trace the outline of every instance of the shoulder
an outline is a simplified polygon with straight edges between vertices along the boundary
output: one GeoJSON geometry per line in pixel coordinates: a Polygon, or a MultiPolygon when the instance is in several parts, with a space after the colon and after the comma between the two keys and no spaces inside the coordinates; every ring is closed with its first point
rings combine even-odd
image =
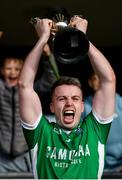
{"type": "Polygon", "coordinates": [[[0,81],[0,90],[3,90],[4,92],[5,87],[5,83],[1,78],[0,81]]]}
{"type": "Polygon", "coordinates": [[[5,84],[3,80],[1,78],[0,81],[0,85],[5,84]]]}

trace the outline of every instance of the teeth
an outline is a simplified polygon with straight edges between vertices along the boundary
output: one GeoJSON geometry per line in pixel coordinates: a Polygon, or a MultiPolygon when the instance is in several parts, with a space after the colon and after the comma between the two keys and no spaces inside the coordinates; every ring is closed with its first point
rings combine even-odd
{"type": "Polygon", "coordinates": [[[65,116],[73,115],[74,117],[74,111],[72,110],[68,110],[64,111],[64,113],[65,116]]]}
{"type": "Polygon", "coordinates": [[[74,111],[72,110],[67,110],[63,113],[74,113],[74,111]]]}

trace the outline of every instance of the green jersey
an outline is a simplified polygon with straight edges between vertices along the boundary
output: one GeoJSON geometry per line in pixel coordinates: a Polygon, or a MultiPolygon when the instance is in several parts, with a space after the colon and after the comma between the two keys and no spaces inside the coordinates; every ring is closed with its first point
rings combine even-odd
{"type": "Polygon", "coordinates": [[[103,170],[104,165],[105,151],[105,146],[108,134],[110,127],[110,123],[106,124],[100,124],[95,118],[91,112],[85,120],[81,121],[78,126],[69,133],[67,133],[60,127],[54,122],[50,123],[43,115],[38,124],[34,129],[24,128],[24,132],[32,157],[32,163],[34,175],[35,178],[44,179],[96,179],[101,178],[103,170]]]}

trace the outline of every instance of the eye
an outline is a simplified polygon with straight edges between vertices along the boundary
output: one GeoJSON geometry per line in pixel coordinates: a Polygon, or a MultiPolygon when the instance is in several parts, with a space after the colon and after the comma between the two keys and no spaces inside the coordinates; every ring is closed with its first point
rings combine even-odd
{"type": "Polygon", "coordinates": [[[62,101],[66,99],[63,97],[58,98],[59,101],[62,101]]]}
{"type": "Polygon", "coordinates": [[[80,97],[78,96],[74,96],[73,99],[75,101],[79,101],[80,99],[80,97]]]}
{"type": "Polygon", "coordinates": [[[6,70],[10,70],[12,69],[8,67],[7,69],[6,67],[6,70]]]}
{"type": "Polygon", "coordinates": [[[17,68],[14,70],[19,71],[20,71],[20,68],[17,68]]]}
{"type": "Polygon", "coordinates": [[[67,98],[63,96],[59,96],[58,99],[58,101],[63,101],[67,98]]]}

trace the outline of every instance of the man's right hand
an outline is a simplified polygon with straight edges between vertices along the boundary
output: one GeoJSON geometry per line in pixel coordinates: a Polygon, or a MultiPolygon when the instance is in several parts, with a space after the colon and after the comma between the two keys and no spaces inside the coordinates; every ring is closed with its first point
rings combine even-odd
{"type": "Polygon", "coordinates": [[[37,18],[37,20],[36,18],[37,22],[34,26],[36,31],[39,38],[42,37],[48,38],[47,39],[48,41],[50,34],[50,33],[52,26],[52,20],[46,19],[41,19],[37,18]]]}

